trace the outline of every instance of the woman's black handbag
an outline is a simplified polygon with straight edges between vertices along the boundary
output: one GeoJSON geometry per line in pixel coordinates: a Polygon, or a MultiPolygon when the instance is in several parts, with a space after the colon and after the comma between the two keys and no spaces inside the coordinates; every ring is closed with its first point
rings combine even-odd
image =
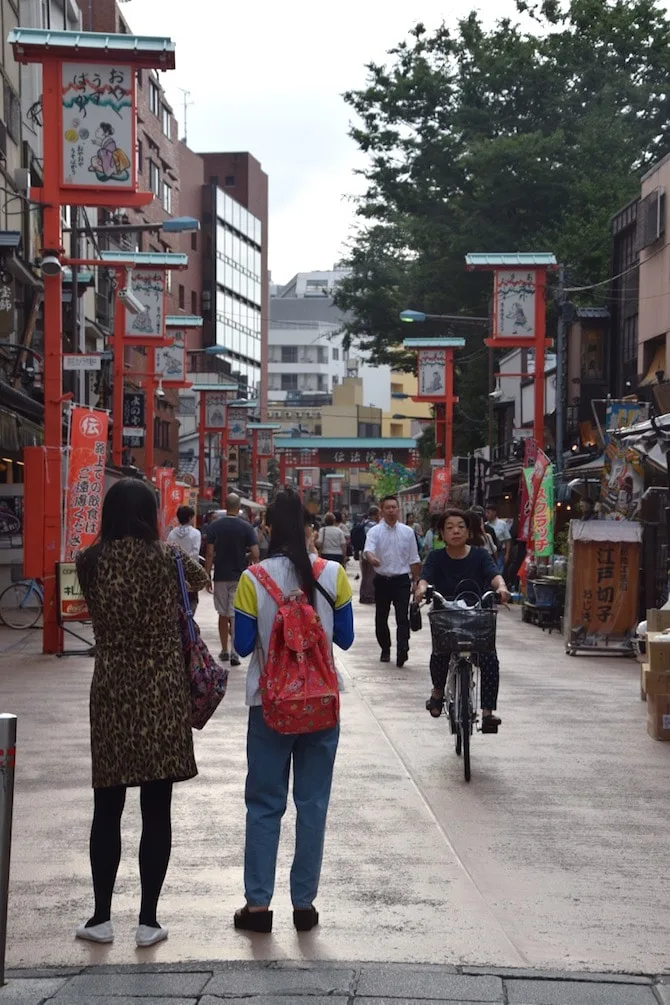
{"type": "Polygon", "coordinates": [[[411,631],[416,632],[420,631],[422,627],[422,618],[419,604],[413,601],[410,605],[409,612],[409,622],[411,631]]]}

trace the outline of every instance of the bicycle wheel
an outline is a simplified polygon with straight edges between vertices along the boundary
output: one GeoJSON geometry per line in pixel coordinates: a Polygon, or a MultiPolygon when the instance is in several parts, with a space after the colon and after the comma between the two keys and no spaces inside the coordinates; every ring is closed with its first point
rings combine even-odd
{"type": "Polygon", "coordinates": [[[17,630],[29,629],[37,625],[42,613],[42,603],[39,593],[30,582],[17,582],[6,588],[0,595],[0,618],[7,627],[17,630]]]}
{"type": "Polygon", "coordinates": [[[471,685],[472,673],[471,664],[468,659],[461,659],[458,676],[459,680],[460,702],[458,710],[459,724],[459,732],[462,739],[463,762],[465,782],[469,782],[471,777],[470,748],[470,743],[472,723],[471,696],[472,692],[471,685]]]}

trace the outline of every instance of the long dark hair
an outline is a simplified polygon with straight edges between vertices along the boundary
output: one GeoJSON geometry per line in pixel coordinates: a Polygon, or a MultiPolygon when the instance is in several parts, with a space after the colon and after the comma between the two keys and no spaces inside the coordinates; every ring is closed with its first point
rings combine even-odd
{"type": "Polygon", "coordinates": [[[478,547],[486,547],[486,532],[484,524],[484,517],[478,512],[474,510],[469,510],[466,514],[466,521],[469,531],[470,543],[478,547]]]}
{"type": "Polygon", "coordinates": [[[103,502],[101,529],[97,543],[77,556],[77,568],[82,587],[93,572],[101,551],[106,543],[127,538],[131,538],[149,543],[159,542],[158,512],[156,494],[152,488],[140,479],[124,478],[115,483],[109,490],[103,502]]]}
{"type": "Polygon", "coordinates": [[[310,525],[310,515],[303,505],[299,496],[290,488],[278,493],[269,511],[268,518],[271,522],[271,533],[268,557],[283,555],[290,559],[297,573],[299,582],[309,601],[313,606],[315,598],[315,579],[309,554],[307,549],[305,529],[310,525]]]}

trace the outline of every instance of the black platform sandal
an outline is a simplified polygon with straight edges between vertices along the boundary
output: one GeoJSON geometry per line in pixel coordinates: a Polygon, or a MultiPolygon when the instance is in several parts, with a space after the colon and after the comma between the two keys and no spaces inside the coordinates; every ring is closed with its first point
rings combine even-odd
{"type": "Polygon", "coordinates": [[[293,922],[297,931],[302,932],[306,932],[310,931],[319,924],[319,916],[318,912],[314,906],[306,909],[293,909],[293,922]]]}
{"type": "Polygon", "coordinates": [[[247,905],[234,913],[234,925],[235,929],[264,934],[268,934],[272,932],[273,918],[273,911],[269,910],[251,912],[247,905]]]}
{"type": "Polygon", "coordinates": [[[437,698],[432,695],[426,702],[426,708],[432,717],[436,718],[441,716],[443,710],[444,698],[442,697],[437,698]]]}

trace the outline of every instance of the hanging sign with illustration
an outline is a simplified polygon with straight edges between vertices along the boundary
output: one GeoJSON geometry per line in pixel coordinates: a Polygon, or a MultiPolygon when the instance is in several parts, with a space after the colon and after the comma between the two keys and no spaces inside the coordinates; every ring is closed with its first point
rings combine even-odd
{"type": "Polygon", "coordinates": [[[494,311],[495,327],[494,334],[495,338],[514,337],[524,337],[533,338],[535,334],[536,270],[521,270],[497,269],[495,273],[494,296],[494,311]]]}
{"type": "Polygon", "coordinates": [[[444,398],[446,390],[446,349],[422,349],[418,351],[418,381],[419,397],[426,398],[444,398]]]}
{"type": "Polygon", "coordinates": [[[274,438],[272,430],[258,430],[255,434],[257,438],[257,458],[264,459],[274,457],[274,438]]]}
{"type": "Polygon", "coordinates": [[[134,67],[127,65],[63,62],[62,69],[63,184],[67,186],[135,189],[134,155],[135,148],[134,97],[134,67]]]}
{"type": "Polygon", "coordinates": [[[174,345],[167,347],[156,347],[155,352],[155,372],[157,377],[165,382],[173,382],[186,383],[186,356],[184,336],[184,332],[174,332],[174,345]]]}
{"type": "Polygon", "coordinates": [[[202,398],[204,403],[205,417],[205,430],[209,432],[217,432],[226,428],[226,403],[227,397],[225,393],[215,392],[202,392],[202,398]]]}
{"type": "Polygon", "coordinates": [[[247,433],[248,413],[246,408],[242,408],[228,407],[229,444],[247,444],[247,433]]]}
{"type": "Polygon", "coordinates": [[[165,315],[165,299],[166,287],[164,271],[137,270],[131,273],[131,282],[133,295],[147,308],[145,312],[133,315],[130,311],[126,311],[126,336],[137,339],[145,336],[150,339],[164,337],[165,315]]]}

